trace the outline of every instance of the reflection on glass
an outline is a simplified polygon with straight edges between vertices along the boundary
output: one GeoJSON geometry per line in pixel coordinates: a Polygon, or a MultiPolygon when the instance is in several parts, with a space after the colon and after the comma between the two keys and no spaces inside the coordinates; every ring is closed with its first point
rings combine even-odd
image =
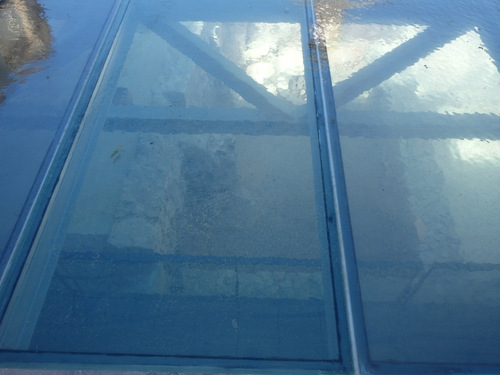
{"type": "Polygon", "coordinates": [[[497,10],[492,0],[470,3],[416,1],[408,1],[355,9],[345,8],[343,22],[326,35],[331,68],[359,272],[370,357],[376,363],[463,364],[497,364],[500,357],[500,287],[499,218],[500,202],[498,191],[500,180],[499,136],[500,120],[500,76],[498,68],[498,28],[492,28],[497,10]]]}
{"type": "Polygon", "coordinates": [[[111,57],[77,139],[61,181],[48,210],[1,327],[0,344],[3,349],[58,352],[94,353],[329,361],[339,360],[337,335],[321,179],[315,173],[319,157],[313,101],[307,100],[300,33],[302,29],[297,22],[258,23],[246,22],[206,22],[176,14],[167,4],[131,3],[111,57]]]}
{"type": "Polygon", "coordinates": [[[45,59],[51,51],[52,38],[49,26],[44,18],[44,9],[40,6],[36,0],[21,0],[17,1],[9,0],[5,0],[0,3],[0,103],[5,99],[3,88],[11,81],[11,72],[21,76],[31,73],[36,68],[30,67],[26,67],[25,64],[45,59]]]}

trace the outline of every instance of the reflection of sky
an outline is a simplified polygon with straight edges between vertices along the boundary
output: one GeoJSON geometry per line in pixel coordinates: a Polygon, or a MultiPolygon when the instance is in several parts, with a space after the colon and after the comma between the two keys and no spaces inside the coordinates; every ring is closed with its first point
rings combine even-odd
{"type": "MultiPolygon", "coordinates": [[[[355,107],[376,108],[386,107],[385,109],[405,112],[422,111],[431,111],[444,114],[449,113],[486,113],[500,114],[500,107],[497,102],[500,97],[500,76],[479,35],[475,30],[471,30],[430,54],[421,58],[418,62],[399,73],[395,74],[377,87],[365,92],[353,101],[355,107]]],[[[381,55],[405,42],[408,36],[419,30],[416,26],[400,26],[392,27],[376,25],[350,25],[346,27],[345,42],[338,48],[333,48],[331,60],[338,81],[355,73],[354,69],[364,67],[381,55]],[[348,39],[360,32],[359,28],[365,32],[363,38],[348,39]],[[335,58],[336,53],[343,58],[338,63],[335,58]]]]}
{"type": "Polygon", "coordinates": [[[480,140],[482,139],[454,139],[449,141],[453,156],[458,159],[471,163],[487,163],[485,162],[500,164],[500,145],[498,141],[480,140]]]}
{"type": "Polygon", "coordinates": [[[499,47],[497,42],[492,42],[492,10],[480,12],[479,5],[491,6],[491,0],[471,3],[459,2],[443,2],[422,6],[421,2],[409,5],[396,1],[392,5],[374,6],[364,12],[359,10],[349,11],[346,22],[339,27],[329,29],[327,40],[333,83],[337,84],[348,79],[381,57],[385,57],[390,70],[390,53],[420,33],[422,53],[418,55],[418,48],[414,50],[415,56],[409,56],[407,65],[402,64],[387,74],[387,78],[375,85],[363,87],[356,97],[345,99],[352,102],[346,105],[346,109],[382,109],[401,112],[428,111],[440,113],[471,113],[500,114],[500,73],[491,52],[499,47]],[[432,40],[437,33],[442,39],[432,40]],[[434,48],[426,49],[434,43],[434,48]],[[429,36],[423,34],[429,30],[429,36]]]}
{"type": "MultiPolygon", "coordinates": [[[[406,112],[415,111],[431,111],[441,113],[489,113],[500,114],[500,107],[498,103],[500,96],[500,75],[481,39],[476,29],[472,29],[429,54],[422,57],[419,61],[393,76],[376,87],[366,91],[355,99],[353,105],[366,108],[386,106],[386,109],[406,112]]],[[[328,45],[334,83],[347,79],[359,70],[403,43],[422,31],[425,27],[412,25],[404,26],[371,24],[367,25],[347,24],[342,29],[341,36],[328,45]]]]}
{"type": "MultiPolygon", "coordinates": [[[[411,213],[428,226],[459,239],[458,252],[467,261],[500,263],[497,246],[499,222],[495,213],[499,208],[498,192],[500,160],[500,142],[498,138],[500,107],[500,34],[498,2],[492,0],[464,1],[451,1],[405,0],[389,4],[346,9],[335,27],[328,28],[326,38],[336,103],[342,130],[374,141],[363,144],[357,137],[348,141],[370,148],[385,142],[390,151],[391,141],[399,144],[395,152],[381,151],[380,162],[404,163],[399,189],[407,194],[406,198],[411,204],[411,213]],[[362,129],[378,131],[386,140],[374,139],[362,129]],[[446,220],[440,218],[445,212],[448,216],[446,220]],[[355,134],[352,129],[357,127],[361,129],[355,134]],[[415,131],[405,133],[409,128],[415,131]]],[[[421,257],[424,262],[439,261],[439,250],[421,257]]],[[[346,153],[343,160],[356,158],[346,153]]],[[[382,169],[376,173],[382,175],[386,172],[382,169]]],[[[384,184],[391,185],[391,179],[384,184]]]]}
{"type": "MultiPolygon", "coordinates": [[[[345,23],[329,28],[326,37],[333,84],[339,89],[334,89],[339,109],[358,111],[411,112],[429,112],[445,115],[477,114],[500,115],[500,76],[498,64],[494,57],[498,55],[499,43],[493,37],[497,31],[493,25],[500,15],[499,9],[489,0],[470,3],[461,1],[452,3],[445,1],[432,4],[419,2],[395,2],[391,5],[375,6],[363,9],[347,10],[341,16],[345,23]],[[400,49],[415,41],[415,49],[397,54],[400,49]],[[370,64],[384,62],[374,69],[370,64]],[[381,74],[381,79],[372,78],[381,74]],[[345,92],[354,94],[344,96],[345,92]]],[[[450,149],[457,158],[464,161],[499,163],[498,155],[499,141],[491,141],[488,145],[478,140],[450,140],[450,149]]]]}
{"type": "MultiPolygon", "coordinates": [[[[189,21],[181,23],[208,44],[218,53],[237,65],[245,74],[274,95],[285,99],[296,105],[304,104],[306,100],[300,24],[296,23],[275,22],[268,23],[217,22],[189,21]]],[[[147,64],[150,68],[150,77],[138,79],[133,69],[125,68],[120,77],[119,85],[134,93],[135,104],[148,105],[164,105],[161,94],[166,91],[182,92],[188,97],[187,105],[199,106],[199,102],[194,105],[186,92],[186,81],[191,73],[192,62],[179,52],[169,52],[166,42],[150,31],[144,30],[136,35],[128,59],[128,64],[139,68],[147,64]]],[[[234,92],[235,100],[240,102],[236,106],[252,106],[234,92]]],[[[195,91],[200,91],[198,86],[195,91]]]]}
{"type": "Polygon", "coordinates": [[[420,26],[412,25],[401,26],[397,25],[365,24],[344,24],[341,29],[327,35],[329,61],[333,74],[332,81],[335,85],[338,82],[346,80],[356,72],[370,64],[377,59],[413,37],[426,28],[420,26]]]}

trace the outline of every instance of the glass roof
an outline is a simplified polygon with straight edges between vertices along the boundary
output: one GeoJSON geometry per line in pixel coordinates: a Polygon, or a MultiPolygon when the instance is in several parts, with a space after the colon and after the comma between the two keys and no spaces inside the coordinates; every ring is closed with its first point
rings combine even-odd
{"type": "Polygon", "coordinates": [[[314,2],[289,0],[134,0],[87,2],[73,6],[52,0],[15,2],[0,1],[0,196],[0,275],[0,367],[185,371],[376,373],[500,373],[500,218],[500,105],[500,10],[495,0],[461,1],[318,0],[314,2]]]}
{"type": "Polygon", "coordinates": [[[271,367],[342,370],[348,357],[347,347],[341,349],[339,322],[346,319],[336,312],[336,297],[329,237],[336,235],[327,218],[333,215],[325,203],[325,191],[332,184],[323,181],[316,115],[316,105],[308,49],[308,19],[305,7],[277,1],[266,6],[273,16],[262,20],[252,6],[241,3],[235,10],[222,12],[221,3],[205,2],[215,13],[205,15],[182,2],[132,1],[119,7],[81,96],[92,95],[81,122],[71,117],[50,168],[56,179],[53,190],[47,187],[41,193],[51,195],[0,324],[0,348],[7,354],[37,360],[37,353],[48,353],[66,362],[66,354],[147,357],[152,364],[172,364],[187,358],[197,358],[203,363],[232,367],[268,361],[271,367]]]}
{"type": "Polygon", "coordinates": [[[438,363],[461,367],[463,371],[478,371],[477,365],[498,366],[500,357],[500,251],[499,221],[500,195],[497,188],[500,182],[500,89],[498,7],[494,1],[463,2],[429,1],[387,3],[380,1],[362,6],[353,2],[340,13],[341,24],[325,21],[323,29],[328,51],[360,284],[368,354],[371,362],[381,371],[395,370],[398,364],[412,363],[421,366],[438,363]]]}

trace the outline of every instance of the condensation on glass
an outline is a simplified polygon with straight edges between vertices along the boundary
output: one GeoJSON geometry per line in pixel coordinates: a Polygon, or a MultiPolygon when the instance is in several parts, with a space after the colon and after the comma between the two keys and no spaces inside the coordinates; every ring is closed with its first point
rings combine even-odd
{"type": "Polygon", "coordinates": [[[356,251],[370,358],[376,363],[457,364],[498,365],[500,360],[500,195],[500,50],[499,10],[497,1],[380,1],[344,3],[334,19],[323,18],[322,30],[327,42],[356,251]]]}
{"type": "Polygon", "coordinates": [[[264,14],[252,7],[229,5],[220,14],[221,8],[208,0],[200,9],[184,1],[133,1],[130,5],[98,85],[0,327],[0,349],[14,351],[272,359],[319,361],[339,361],[334,294],[327,237],[315,113],[308,63],[304,9],[288,2],[268,2],[277,14],[264,14]]]}

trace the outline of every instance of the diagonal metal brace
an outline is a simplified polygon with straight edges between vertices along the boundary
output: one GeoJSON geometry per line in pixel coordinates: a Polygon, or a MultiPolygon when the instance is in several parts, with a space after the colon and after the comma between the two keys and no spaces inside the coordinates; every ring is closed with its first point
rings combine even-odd
{"type": "Polygon", "coordinates": [[[291,119],[296,106],[292,103],[277,97],[270,93],[261,85],[248,75],[240,68],[236,64],[217,52],[204,42],[197,36],[190,32],[188,28],[176,22],[169,22],[166,20],[156,19],[153,23],[146,26],[166,41],[172,46],[189,58],[208,73],[217,78],[227,86],[236,92],[248,102],[254,105],[266,115],[274,119],[291,119]]]}

